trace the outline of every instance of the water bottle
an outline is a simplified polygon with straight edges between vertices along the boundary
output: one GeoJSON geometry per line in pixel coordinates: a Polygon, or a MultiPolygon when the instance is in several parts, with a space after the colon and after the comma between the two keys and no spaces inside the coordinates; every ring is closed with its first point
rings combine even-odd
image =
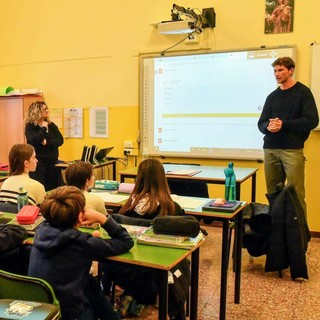
{"type": "Polygon", "coordinates": [[[26,189],[24,187],[20,187],[17,199],[17,204],[18,212],[20,211],[23,206],[28,204],[28,195],[26,189]]]}
{"type": "Polygon", "coordinates": [[[225,198],[227,201],[232,200],[236,200],[236,178],[233,167],[233,163],[231,161],[228,165],[228,167],[224,169],[225,177],[226,175],[225,184],[225,198]]]}

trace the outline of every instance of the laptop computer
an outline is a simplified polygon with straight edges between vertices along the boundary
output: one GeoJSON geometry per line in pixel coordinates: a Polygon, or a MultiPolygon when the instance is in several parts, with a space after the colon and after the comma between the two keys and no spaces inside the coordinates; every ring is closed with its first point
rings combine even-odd
{"type": "Polygon", "coordinates": [[[113,150],[114,147],[107,147],[109,148],[105,148],[100,150],[96,153],[95,158],[99,163],[103,162],[107,159],[105,159],[109,153],[110,153],[112,149],[113,150]]]}
{"type": "Polygon", "coordinates": [[[80,161],[82,161],[87,162],[89,158],[90,151],[90,147],[88,146],[84,146],[83,148],[81,160],[77,160],[80,161]]]}
{"type": "Polygon", "coordinates": [[[91,150],[89,155],[89,159],[87,161],[91,163],[92,164],[97,164],[99,163],[96,158],[97,149],[98,149],[96,145],[92,145],[91,150]]]}

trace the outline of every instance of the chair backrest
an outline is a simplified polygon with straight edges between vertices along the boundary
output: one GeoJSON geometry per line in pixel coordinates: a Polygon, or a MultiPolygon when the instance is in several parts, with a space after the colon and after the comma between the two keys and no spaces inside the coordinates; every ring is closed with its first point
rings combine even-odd
{"type": "MultiPolygon", "coordinates": [[[[187,196],[200,197],[209,198],[209,195],[207,183],[198,180],[186,179],[180,180],[182,179],[168,179],[168,183],[171,193],[183,196],[187,196]]],[[[201,166],[198,164],[173,163],[165,162],[162,164],[175,164],[184,165],[201,166]]]]}
{"type": "Polygon", "coordinates": [[[168,182],[169,188],[172,194],[176,194],[182,196],[187,196],[198,197],[209,198],[209,196],[208,187],[206,183],[201,181],[182,180],[174,180],[168,179],[168,182]]]}
{"type": "Polygon", "coordinates": [[[31,301],[47,303],[53,304],[59,308],[59,303],[51,286],[49,283],[42,279],[21,275],[15,274],[0,270],[0,299],[11,299],[31,301]]]}
{"type": "Polygon", "coordinates": [[[15,204],[7,202],[0,202],[0,212],[16,213],[18,212],[17,208],[17,204],[15,204]]]}

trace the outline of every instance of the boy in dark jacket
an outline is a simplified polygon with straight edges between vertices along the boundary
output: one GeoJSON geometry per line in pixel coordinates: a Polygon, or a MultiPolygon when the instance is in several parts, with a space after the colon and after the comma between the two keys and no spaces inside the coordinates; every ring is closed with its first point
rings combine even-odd
{"type": "Polygon", "coordinates": [[[9,224],[0,224],[0,268],[7,271],[15,273],[19,273],[22,271],[19,259],[19,247],[27,236],[27,232],[25,228],[21,226],[17,225],[9,224]]]}
{"type": "Polygon", "coordinates": [[[108,256],[117,255],[125,252],[132,248],[134,244],[133,240],[124,228],[115,222],[111,216],[107,216],[92,209],[85,209],[85,199],[83,194],[78,188],[70,186],[64,186],[51,191],[41,206],[41,212],[46,220],[42,223],[36,233],[31,254],[28,275],[43,278],[51,284],[60,303],[63,320],[76,319],[84,319],[89,320],[98,319],[119,319],[118,314],[113,310],[109,301],[105,298],[99,285],[89,273],[92,261],[102,261],[108,256]],[[97,221],[112,239],[103,239],[99,237],[94,237],[90,234],[81,232],[76,226],[91,224],[97,221]]]}

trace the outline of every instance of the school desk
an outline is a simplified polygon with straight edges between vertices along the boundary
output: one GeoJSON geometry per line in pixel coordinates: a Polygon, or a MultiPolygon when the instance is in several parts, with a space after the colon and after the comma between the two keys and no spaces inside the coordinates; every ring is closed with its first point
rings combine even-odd
{"type": "MultiPolygon", "coordinates": [[[[222,236],[221,266],[220,289],[220,320],[224,320],[226,316],[226,306],[227,284],[227,272],[229,260],[230,244],[231,231],[230,226],[234,223],[235,234],[234,245],[235,254],[234,261],[235,280],[234,303],[240,303],[241,270],[242,246],[242,225],[243,223],[242,210],[246,207],[247,203],[243,202],[239,208],[233,212],[207,211],[202,209],[202,206],[213,199],[208,198],[204,198],[181,196],[174,196],[172,196],[173,200],[179,204],[185,211],[188,214],[204,218],[212,218],[216,221],[221,221],[223,229],[222,236]]],[[[123,196],[123,194],[110,194],[110,198],[108,198],[110,202],[106,201],[105,204],[107,208],[113,208],[113,212],[117,212],[125,202],[125,201],[116,202],[118,197],[123,196]]],[[[99,191],[94,194],[99,195],[99,191]]],[[[120,201],[123,198],[119,198],[120,201]]]]}
{"type": "MultiPolygon", "coordinates": [[[[151,268],[158,270],[161,278],[161,285],[159,295],[159,301],[158,320],[166,320],[168,311],[168,272],[180,262],[191,255],[191,276],[190,299],[190,320],[197,320],[198,306],[198,289],[199,267],[199,250],[204,241],[204,239],[190,249],[182,249],[162,247],[139,244],[135,243],[133,248],[129,251],[120,255],[106,258],[109,260],[129,264],[138,265],[151,268]]],[[[80,229],[84,232],[92,232],[94,229],[82,228],[80,229]]],[[[101,227],[102,237],[108,237],[107,233],[101,227]]],[[[29,244],[32,244],[34,238],[30,237],[25,241],[29,244]]],[[[4,217],[14,217],[14,214],[6,213],[5,212],[4,217]]]]}
{"type": "MultiPolygon", "coordinates": [[[[108,172],[108,177],[105,177],[104,170],[105,168],[110,169],[107,167],[111,166],[112,168],[112,180],[116,180],[116,160],[108,160],[106,161],[98,164],[94,164],[93,166],[94,170],[102,169],[101,170],[101,174],[98,176],[101,176],[101,179],[109,179],[109,174],[108,172]]],[[[61,170],[65,170],[69,165],[76,162],[77,161],[67,161],[63,162],[56,164],[56,167],[60,168],[61,170]]]]}
{"type": "MultiPolygon", "coordinates": [[[[210,184],[225,184],[225,180],[224,167],[220,166],[204,166],[181,164],[163,164],[166,173],[167,179],[178,180],[182,181],[195,180],[201,181],[210,184]],[[178,169],[188,170],[192,170],[201,171],[196,174],[191,176],[185,175],[175,175],[170,173],[178,169]]],[[[236,199],[241,199],[241,185],[246,181],[251,178],[251,202],[255,202],[256,196],[256,174],[258,170],[257,168],[247,168],[235,167],[234,170],[236,177],[236,199]]],[[[138,168],[135,167],[124,170],[118,172],[120,176],[120,182],[124,182],[126,178],[134,179],[137,175],[138,168]]]]}

